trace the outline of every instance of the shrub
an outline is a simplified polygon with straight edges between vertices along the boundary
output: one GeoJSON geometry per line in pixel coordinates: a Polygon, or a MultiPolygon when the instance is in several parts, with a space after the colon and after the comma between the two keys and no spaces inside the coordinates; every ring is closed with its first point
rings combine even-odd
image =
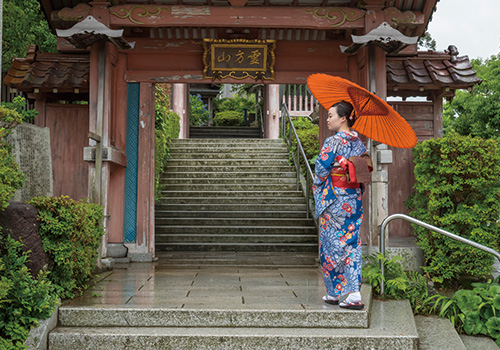
{"type": "MultiPolygon", "coordinates": [[[[478,138],[452,135],[441,139],[433,139],[418,144],[414,149],[416,183],[414,187],[414,193],[406,204],[411,210],[411,215],[425,222],[497,250],[499,242],[499,225],[497,221],[500,215],[500,155],[497,143],[493,140],[485,140],[478,138]]],[[[453,280],[464,274],[483,278],[492,272],[492,257],[487,253],[428,230],[416,225],[417,244],[422,248],[427,263],[423,270],[435,281],[440,283],[453,280]]]]}
{"type": "Polygon", "coordinates": [[[104,231],[102,225],[103,211],[100,205],[89,203],[84,200],[76,201],[66,196],[59,197],[36,197],[28,202],[39,210],[38,218],[41,222],[40,231],[43,247],[49,258],[49,277],[61,298],[71,298],[85,290],[87,282],[90,278],[98,256],[98,250],[104,231]]]}
{"type": "Polygon", "coordinates": [[[500,309],[500,283],[488,281],[487,283],[473,283],[473,290],[464,289],[458,290],[451,298],[446,296],[439,295],[435,295],[427,299],[425,303],[432,306],[432,310],[438,312],[440,317],[444,317],[449,319],[458,331],[463,331],[467,334],[472,335],[482,334],[493,338],[500,348],[500,319],[499,315],[500,309]]]}
{"type": "Polygon", "coordinates": [[[397,299],[408,299],[415,313],[424,313],[429,312],[424,303],[429,295],[427,280],[425,277],[414,271],[409,271],[405,272],[399,262],[403,258],[396,256],[391,259],[385,258],[381,253],[377,253],[364,258],[362,277],[373,287],[374,293],[380,294],[380,285],[383,278],[384,282],[384,298],[397,299]],[[384,268],[385,276],[382,276],[380,265],[381,260],[384,264],[384,268]]]}
{"type": "Polygon", "coordinates": [[[255,95],[251,95],[248,97],[244,97],[237,95],[233,96],[235,97],[230,98],[214,99],[214,106],[213,106],[215,114],[222,112],[228,111],[232,111],[239,112],[240,115],[243,115],[243,111],[246,109],[248,113],[256,113],[256,99],[255,95]]]}
{"type": "Polygon", "coordinates": [[[22,123],[22,117],[17,111],[10,109],[2,105],[0,108],[0,210],[4,209],[8,206],[8,202],[18,189],[22,188],[24,181],[24,174],[19,169],[19,167],[11,153],[11,146],[6,143],[5,137],[10,134],[12,129],[19,124],[22,123]]]}
{"type": "Polygon", "coordinates": [[[57,297],[49,280],[46,272],[40,272],[36,280],[32,277],[26,265],[27,255],[21,248],[22,244],[9,237],[2,237],[0,233],[0,271],[0,349],[25,349],[24,343],[31,328],[38,325],[38,320],[49,318],[57,303],[57,297]]]}
{"type": "Polygon", "coordinates": [[[25,98],[21,96],[16,96],[12,102],[2,102],[1,105],[6,108],[17,112],[21,118],[22,122],[29,122],[33,120],[34,120],[38,113],[38,111],[34,109],[32,110],[25,110],[26,103],[26,99],[25,98]]]}
{"type": "Polygon", "coordinates": [[[237,111],[224,111],[216,114],[214,120],[214,124],[217,126],[242,126],[243,124],[243,114],[237,111]]]}
{"type": "MultiPolygon", "coordinates": [[[[296,117],[292,119],[292,120],[305,153],[307,157],[308,161],[314,173],[314,165],[315,161],[319,154],[320,149],[319,140],[319,126],[312,123],[310,119],[306,117],[296,117]]],[[[292,150],[295,152],[297,148],[296,142],[292,136],[292,150]]],[[[305,171],[305,164],[301,164],[301,166],[305,171]]]]}
{"type": "MultiPolygon", "coordinates": [[[[320,151],[319,140],[319,127],[311,122],[309,118],[305,117],[293,117],[292,121],[303,148],[312,171],[314,174],[314,163],[320,151]]],[[[291,150],[296,160],[298,148],[297,146],[297,142],[293,134],[291,137],[292,146],[291,144],[291,150]]],[[[306,171],[305,162],[301,156],[300,159],[300,164],[303,175],[306,176],[306,171]]],[[[286,137],[288,138],[291,131],[287,123],[286,137]]],[[[293,164],[292,153],[291,153],[289,157],[291,165],[293,164]]]]}
{"type": "Polygon", "coordinates": [[[178,138],[180,129],[180,118],[176,113],[170,110],[170,93],[169,84],[156,84],[155,95],[155,200],[158,201],[161,195],[161,192],[164,186],[160,182],[160,177],[166,163],[170,156],[169,144],[172,139],[178,138]]]}

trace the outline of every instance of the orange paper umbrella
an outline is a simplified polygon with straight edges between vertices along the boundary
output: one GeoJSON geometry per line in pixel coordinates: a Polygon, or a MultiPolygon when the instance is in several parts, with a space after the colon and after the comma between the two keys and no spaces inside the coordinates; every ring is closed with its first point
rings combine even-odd
{"type": "Polygon", "coordinates": [[[311,92],[323,107],[328,110],[334,104],[341,101],[346,101],[353,105],[356,115],[356,119],[353,129],[366,136],[376,141],[398,148],[411,148],[416,145],[417,139],[414,131],[404,118],[403,118],[388,104],[377,96],[362,87],[343,78],[322,74],[314,74],[308,77],[307,83],[311,92]]]}

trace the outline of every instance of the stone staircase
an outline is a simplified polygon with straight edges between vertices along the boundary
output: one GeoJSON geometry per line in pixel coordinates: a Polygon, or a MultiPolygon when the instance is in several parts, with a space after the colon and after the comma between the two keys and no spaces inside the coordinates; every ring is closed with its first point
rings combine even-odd
{"type": "Polygon", "coordinates": [[[260,127],[205,127],[190,127],[189,133],[191,138],[261,138],[261,132],[260,127]]]}
{"type": "Polygon", "coordinates": [[[417,350],[419,339],[411,308],[407,301],[396,301],[388,302],[371,300],[371,287],[364,285],[361,291],[366,305],[364,310],[358,311],[342,309],[322,303],[319,295],[323,288],[315,285],[317,279],[310,280],[298,271],[279,270],[288,284],[278,285],[276,277],[271,278],[272,271],[253,270],[236,274],[213,267],[206,275],[194,277],[193,285],[184,283],[191,270],[156,270],[152,275],[147,273],[132,279],[128,276],[111,275],[108,282],[101,282],[104,286],[95,291],[106,294],[93,299],[89,297],[63,304],[59,309],[58,326],[49,335],[49,350],[112,349],[174,349],[178,350],[191,349],[371,349],[417,350]],[[232,282],[226,282],[225,289],[213,284],[239,275],[241,280],[231,278],[232,282]],[[177,296],[176,292],[190,289],[189,295],[177,296]],[[243,294],[244,303],[238,302],[234,297],[243,294]],[[238,290],[230,291],[233,283],[241,286],[238,290]],[[293,290],[295,297],[286,295],[293,290]],[[117,299],[126,300],[120,304],[117,299]],[[203,282],[197,287],[198,281],[203,282]]]}
{"type": "Polygon", "coordinates": [[[289,165],[287,146],[279,140],[251,139],[231,139],[183,139],[173,140],[171,147],[171,156],[161,180],[165,187],[160,202],[155,205],[155,223],[156,251],[161,256],[161,251],[247,251],[310,252],[317,251],[318,247],[317,231],[314,220],[306,217],[306,201],[302,191],[297,190],[295,168],[289,165]]]}

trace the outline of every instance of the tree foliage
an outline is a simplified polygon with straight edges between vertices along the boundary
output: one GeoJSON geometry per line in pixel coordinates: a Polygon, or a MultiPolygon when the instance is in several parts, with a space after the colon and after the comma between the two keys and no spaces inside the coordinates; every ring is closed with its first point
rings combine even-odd
{"type": "Polygon", "coordinates": [[[418,45],[419,49],[425,49],[436,50],[436,42],[431,36],[429,32],[425,32],[420,38],[418,42],[418,45]]]}
{"type": "Polygon", "coordinates": [[[444,107],[443,119],[445,132],[456,132],[462,135],[469,135],[486,139],[493,138],[500,140],[499,129],[500,131],[500,54],[491,56],[489,59],[484,60],[480,59],[473,59],[471,62],[479,78],[483,80],[481,84],[475,86],[472,92],[465,91],[461,90],[457,92],[455,97],[451,103],[446,103],[444,107]]]}
{"type": "Polygon", "coordinates": [[[2,70],[9,70],[13,58],[18,57],[25,57],[29,46],[34,44],[38,45],[41,51],[50,52],[56,52],[57,41],[55,36],[51,31],[45,17],[40,8],[40,3],[36,0],[3,0],[3,7],[2,70]]]}
{"type": "Polygon", "coordinates": [[[230,98],[214,99],[214,114],[221,112],[228,111],[235,111],[241,113],[243,116],[243,110],[247,110],[248,113],[256,113],[256,99],[255,95],[250,95],[249,97],[245,97],[238,95],[233,96],[235,97],[230,98]]]}

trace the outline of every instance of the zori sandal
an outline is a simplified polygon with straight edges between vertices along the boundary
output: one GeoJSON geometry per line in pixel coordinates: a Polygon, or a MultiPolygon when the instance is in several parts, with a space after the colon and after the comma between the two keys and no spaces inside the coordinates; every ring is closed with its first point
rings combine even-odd
{"type": "Polygon", "coordinates": [[[328,295],[323,296],[323,298],[322,298],[325,303],[332,305],[337,305],[339,304],[339,300],[327,294],[328,295]]]}
{"type": "Polygon", "coordinates": [[[347,309],[356,310],[360,310],[364,308],[364,303],[363,305],[360,301],[354,302],[349,302],[346,300],[343,301],[339,303],[339,307],[347,309]]]}

